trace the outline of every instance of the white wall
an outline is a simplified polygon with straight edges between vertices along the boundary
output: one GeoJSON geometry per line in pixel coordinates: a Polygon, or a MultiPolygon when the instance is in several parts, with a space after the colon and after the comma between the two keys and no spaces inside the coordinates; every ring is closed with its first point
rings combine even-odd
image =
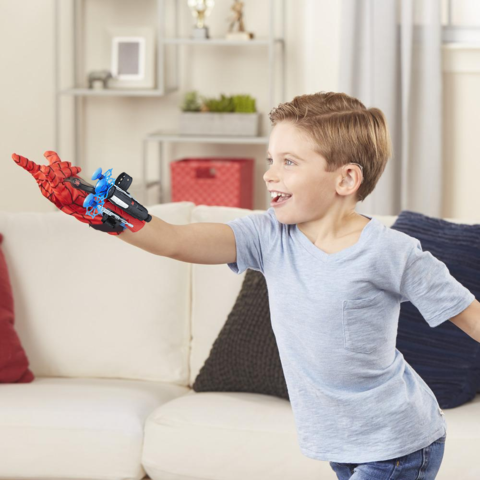
{"type": "Polygon", "coordinates": [[[51,148],[54,140],[53,31],[52,27],[53,9],[53,1],[23,0],[1,0],[0,5],[0,34],[2,65],[0,80],[0,180],[0,209],[12,211],[39,211],[54,210],[53,205],[41,195],[35,182],[31,176],[16,166],[10,156],[14,152],[41,161],[43,152],[51,148]]]}
{"type": "MultiPolygon", "coordinates": [[[[0,179],[0,209],[8,211],[52,211],[56,208],[41,195],[32,177],[14,164],[11,155],[14,151],[40,163],[46,163],[42,153],[54,148],[54,0],[0,0],[0,41],[2,57],[0,81],[0,179]]],[[[263,115],[262,134],[268,126],[267,48],[181,46],[181,91],[162,98],[84,98],[86,136],[83,145],[86,159],[80,176],[88,180],[96,168],[113,168],[113,175],[126,171],[134,178],[132,190],[141,174],[141,141],[146,134],[159,129],[175,127],[180,111],[178,106],[185,91],[195,89],[206,95],[247,93],[257,98],[257,108],[263,115]]],[[[477,218],[479,209],[477,179],[480,175],[477,144],[479,116],[477,106],[480,101],[480,49],[460,48],[454,50],[444,48],[444,207],[443,218],[477,218]]],[[[336,91],[338,83],[339,21],[340,1],[316,0],[287,0],[286,58],[287,62],[286,100],[290,100],[296,95],[318,91],[336,91]]],[[[97,60],[103,25],[154,24],[155,0],[85,0],[87,25],[85,46],[87,68],[104,68],[97,60]]],[[[166,151],[170,160],[193,156],[251,156],[256,158],[254,208],[265,208],[265,188],[262,178],[265,168],[265,146],[204,145],[200,144],[169,144],[166,151]]],[[[245,27],[261,38],[268,33],[268,0],[245,0],[245,27]]],[[[62,141],[58,152],[63,160],[73,160],[71,117],[72,97],[63,97],[62,102],[62,141]]],[[[212,36],[222,36],[227,28],[230,0],[218,0],[208,21],[212,36]]],[[[181,33],[188,36],[193,20],[184,0],[177,0],[181,6],[181,33]]],[[[62,53],[69,56],[70,23],[63,21],[62,26],[62,53]]],[[[151,180],[158,176],[155,144],[149,150],[151,180]]],[[[67,87],[70,75],[68,58],[63,58],[62,83],[67,87]]],[[[170,201],[169,169],[165,167],[166,201],[170,201]]],[[[61,0],[63,15],[68,16],[71,0],[61,0]]],[[[147,204],[157,203],[153,190],[147,204]]]]}
{"type": "Polygon", "coordinates": [[[443,122],[444,208],[443,217],[454,218],[480,219],[480,198],[478,182],[480,175],[480,150],[478,145],[480,118],[480,47],[457,45],[451,48],[443,47],[443,122]]]}
{"type": "MultiPolygon", "coordinates": [[[[180,46],[180,91],[162,98],[134,97],[82,98],[85,115],[84,162],[80,176],[88,180],[96,168],[113,168],[113,176],[125,171],[134,178],[132,188],[141,173],[141,141],[146,134],[159,129],[175,127],[178,121],[182,96],[186,91],[195,89],[207,96],[248,93],[257,99],[257,108],[263,115],[262,134],[268,130],[268,47],[222,47],[180,46]]],[[[42,154],[47,150],[54,150],[54,0],[0,0],[0,45],[9,45],[2,63],[5,67],[0,77],[1,107],[0,178],[4,179],[0,196],[0,209],[10,211],[52,211],[56,208],[41,195],[33,178],[14,164],[11,155],[14,151],[40,163],[48,163],[42,154]]],[[[287,0],[286,45],[287,78],[286,83],[286,101],[297,95],[323,90],[335,90],[338,82],[338,27],[339,3],[325,0],[287,0]]],[[[102,41],[103,25],[124,25],[155,24],[155,0],[85,0],[85,11],[87,28],[85,38],[87,70],[109,67],[101,64],[98,48],[102,41]]],[[[256,158],[254,208],[265,208],[265,187],[262,176],[266,169],[265,156],[266,146],[245,146],[190,144],[168,144],[166,150],[170,160],[193,156],[247,156],[256,158]]],[[[268,0],[246,0],[245,5],[245,27],[260,37],[268,35],[268,0]]],[[[62,160],[73,160],[71,117],[72,97],[62,97],[62,141],[58,152],[62,160]]],[[[71,0],[62,0],[62,87],[68,87],[70,44],[68,16],[71,0]]],[[[207,22],[212,37],[222,36],[227,31],[230,1],[218,0],[207,22]]],[[[187,36],[194,21],[185,1],[177,0],[181,8],[181,35],[187,36]]],[[[157,145],[152,143],[149,150],[149,169],[152,180],[159,174],[156,159],[157,145]]],[[[165,171],[166,201],[170,201],[169,170],[166,166],[165,171]]],[[[157,200],[150,194],[148,204],[157,200]]],[[[282,101],[278,93],[275,104],[282,101]]]]}

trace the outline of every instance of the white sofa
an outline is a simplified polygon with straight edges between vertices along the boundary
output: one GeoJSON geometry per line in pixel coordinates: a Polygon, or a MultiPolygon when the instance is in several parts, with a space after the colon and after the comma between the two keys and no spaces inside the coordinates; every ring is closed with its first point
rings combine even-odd
{"type": "MultiPolygon", "coordinates": [[[[94,230],[60,212],[44,213],[4,213],[0,214],[0,232],[4,234],[3,246],[14,292],[16,327],[36,378],[31,384],[0,384],[0,479],[119,480],[149,478],[155,480],[319,480],[336,478],[328,463],[306,458],[299,449],[290,403],[283,399],[259,394],[210,392],[197,394],[191,387],[236,300],[245,274],[236,275],[225,265],[194,265],[150,254],[109,235],[94,230]]],[[[459,408],[445,411],[448,427],[445,458],[438,479],[479,480],[480,466],[475,459],[480,447],[480,402],[475,400],[459,408]]],[[[224,222],[253,212],[249,210],[225,207],[196,206],[190,201],[149,206],[150,213],[174,224],[194,222],[224,222]]],[[[375,216],[389,227],[396,220],[393,216],[375,216]]]]}

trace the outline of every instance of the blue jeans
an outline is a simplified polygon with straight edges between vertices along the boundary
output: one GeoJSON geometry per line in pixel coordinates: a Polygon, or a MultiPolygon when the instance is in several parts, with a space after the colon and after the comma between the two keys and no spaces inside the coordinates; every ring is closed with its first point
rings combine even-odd
{"type": "Polygon", "coordinates": [[[336,474],[339,480],[434,480],[440,468],[443,459],[446,439],[446,434],[428,446],[407,455],[383,461],[356,464],[329,462],[331,467],[336,474]]]}

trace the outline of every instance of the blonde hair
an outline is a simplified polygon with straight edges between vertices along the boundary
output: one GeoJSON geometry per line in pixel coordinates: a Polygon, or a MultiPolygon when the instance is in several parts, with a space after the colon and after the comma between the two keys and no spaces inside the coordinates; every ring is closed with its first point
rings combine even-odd
{"type": "Polygon", "coordinates": [[[327,163],[326,171],[331,172],[349,163],[357,163],[362,166],[364,180],[356,192],[356,201],[363,201],[374,189],[386,166],[387,161],[392,153],[391,141],[385,116],[381,110],[377,108],[368,109],[357,99],[349,96],[344,93],[328,92],[313,93],[297,96],[290,102],[283,103],[271,110],[269,117],[273,126],[282,121],[291,121],[300,129],[309,135],[313,142],[313,149],[325,158],[327,163]]]}

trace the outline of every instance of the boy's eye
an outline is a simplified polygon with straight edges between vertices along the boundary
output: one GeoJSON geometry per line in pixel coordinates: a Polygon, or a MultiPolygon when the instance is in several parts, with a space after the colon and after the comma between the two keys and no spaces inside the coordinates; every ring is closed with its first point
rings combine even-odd
{"type": "MultiPolygon", "coordinates": [[[[289,166],[294,165],[296,164],[292,161],[288,159],[285,159],[285,162],[290,162],[291,165],[287,165],[289,166]]],[[[268,165],[272,164],[269,162],[273,161],[272,159],[267,157],[267,159],[266,160],[268,165]]]]}

